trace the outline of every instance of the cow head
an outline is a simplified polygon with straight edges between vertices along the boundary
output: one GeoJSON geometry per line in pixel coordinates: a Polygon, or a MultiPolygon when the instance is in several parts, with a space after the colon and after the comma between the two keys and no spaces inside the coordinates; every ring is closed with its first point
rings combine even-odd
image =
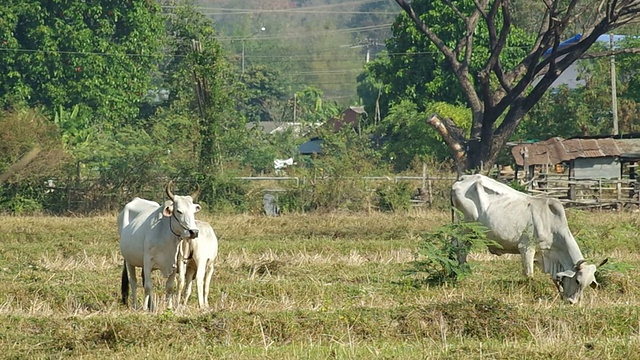
{"type": "Polygon", "coordinates": [[[195,215],[201,208],[199,204],[194,203],[194,201],[198,195],[200,189],[198,185],[196,185],[196,190],[190,196],[181,196],[173,194],[171,188],[173,184],[170,180],[165,189],[166,193],[170,200],[165,203],[163,211],[163,215],[170,218],[170,227],[172,232],[181,238],[195,239],[198,235],[198,231],[195,220],[195,215]]]}
{"type": "MultiPolygon", "coordinates": [[[[572,304],[576,304],[580,300],[583,290],[588,286],[596,287],[599,285],[595,278],[595,273],[597,269],[596,265],[592,264],[586,264],[584,259],[577,262],[573,269],[557,273],[554,277],[554,281],[562,297],[572,304]]],[[[599,266],[604,265],[609,259],[605,259],[599,266]]]]}

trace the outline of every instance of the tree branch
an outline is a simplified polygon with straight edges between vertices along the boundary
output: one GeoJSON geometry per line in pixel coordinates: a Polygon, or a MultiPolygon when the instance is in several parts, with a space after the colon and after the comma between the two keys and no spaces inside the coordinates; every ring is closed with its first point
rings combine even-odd
{"type": "Polygon", "coordinates": [[[466,159],[468,167],[476,167],[483,163],[491,163],[499,150],[513,133],[525,115],[540,99],[562,72],[577,60],[621,54],[640,54],[640,48],[611,50],[586,54],[587,50],[597,41],[598,37],[623,25],[640,20],[640,0],[602,0],[585,4],[577,0],[542,0],[546,7],[535,41],[519,64],[510,69],[503,69],[500,57],[506,46],[511,27],[510,0],[472,0],[476,8],[465,12],[454,0],[444,0],[440,3],[449,7],[467,26],[456,43],[455,48],[448,47],[433,28],[423,23],[410,4],[411,0],[395,0],[417,27],[444,56],[459,82],[471,108],[473,121],[470,134],[466,139],[474,139],[467,142],[462,130],[449,119],[442,119],[434,113],[426,120],[442,137],[457,161],[466,159]],[[489,54],[486,62],[477,74],[470,73],[469,67],[472,53],[472,46],[480,18],[486,22],[489,36],[489,54]],[[564,35],[577,19],[585,25],[581,38],[570,46],[560,46],[562,39],[569,38],[564,35]],[[499,86],[497,90],[495,85],[493,76],[498,79],[499,86]],[[497,118],[503,120],[496,128],[497,118]]]}
{"type": "Polygon", "coordinates": [[[474,85],[469,75],[468,66],[465,67],[457,58],[456,53],[449,48],[427,25],[423,23],[410,4],[403,0],[395,0],[398,5],[403,9],[416,25],[418,29],[424,33],[427,37],[438,49],[445,57],[446,61],[450,64],[468,100],[469,104],[473,111],[478,112],[482,111],[483,106],[475,90],[474,85]]]}
{"type": "MultiPolygon", "coordinates": [[[[471,59],[473,47],[473,36],[479,20],[481,13],[477,8],[472,15],[467,19],[466,24],[466,33],[464,38],[460,40],[459,44],[464,44],[465,50],[465,54],[464,58],[463,65],[466,69],[468,69],[471,59]]],[[[459,53],[459,48],[456,48],[457,52],[459,53]]]]}
{"type": "Polygon", "coordinates": [[[603,57],[626,54],[635,54],[640,53],[640,48],[628,48],[624,49],[612,50],[598,52],[586,53],[581,56],[581,59],[587,59],[603,57]]]}
{"type": "Polygon", "coordinates": [[[427,123],[435,129],[440,134],[452,153],[455,160],[458,162],[462,161],[466,156],[466,151],[464,145],[466,141],[463,131],[450,119],[441,117],[434,113],[427,118],[427,123]]]}
{"type": "Polygon", "coordinates": [[[452,2],[451,0],[446,0],[444,1],[452,10],[461,20],[465,21],[466,19],[466,18],[452,2]]]}
{"type": "MultiPolygon", "coordinates": [[[[512,90],[511,82],[506,79],[501,65],[499,60],[499,56],[502,52],[507,42],[507,38],[510,32],[511,20],[509,5],[509,1],[501,3],[503,18],[503,22],[499,37],[497,37],[495,26],[495,15],[497,12],[497,6],[493,6],[496,10],[492,9],[492,13],[487,21],[490,30],[491,54],[485,67],[487,73],[492,70],[496,76],[504,92],[508,92],[512,90]]],[[[503,94],[496,94],[498,97],[495,96],[491,97],[491,106],[494,106],[497,98],[505,95],[503,94]]]]}

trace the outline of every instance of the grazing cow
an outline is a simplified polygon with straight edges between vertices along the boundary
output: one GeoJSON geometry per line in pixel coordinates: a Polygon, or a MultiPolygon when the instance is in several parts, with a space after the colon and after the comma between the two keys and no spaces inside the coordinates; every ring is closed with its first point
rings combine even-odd
{"type": "Polygon", "coordinates": [[[124,260],[122,275],[122,301],[126,306],[128,297],[129,284],[131,285],[132,303],[137,308],[137,285],[135,267],[141,267],[145,296],[143,304],[144,309],[153,310],[154,306],[152,299],[152,285],[151,272],[158,269],[166,279],[166,295],[168,307],[172,307],[172,294],[176,271],[176,260],[179,242],[183,239],[194,239],[199,235],[195,220],[195,213],[200,210],[200,206],[192,201],[198,196],[199,186],[191,196],[184,196],[174,195],[171,189],[172,185],[170,180],[165,189],[169,200],[162,206],[152,201],[136,198],[126,205],[118,217],[118,228],[120,232],[120,247],[124,260]]]}
{"type": "Polygon", "coordinates": [[[466,221],[477,221],[489,229],[487,236],[501,247],[489,246],[489,252],[498,255],[508,253],[521,255],[525,276],[533,276],[534,259],[544,272],[550,274],[563,298],[574,304],[578,302],[584,289],[590,285],[598,285],[595,279],[596,265],[586,265],[580,249],[569,229],[564,209],[559,200],[552,198],[534,197],[518,191],[502,183],[482,175],[465,175],[452,185],[452,204],[462,212],[466,221]]]}
{"type": "Polygon", "coordinates": [[[198,302],[201,309],[208,307],[208,298],[211,279],[214,272],[214,263],[218,253],[218,240],[214,231],[210,224],[204,221],[196,220],[196,225],[199,230],[199,234],[197,238],[183,240],[179,246],[177,265],[178,269],[178,304],[180,304],[180,300],[186,284],[186,292],[184,295],[184,305],[187,304],[191,291],[192,280],[195,278],[198,292],[198,302]]]}

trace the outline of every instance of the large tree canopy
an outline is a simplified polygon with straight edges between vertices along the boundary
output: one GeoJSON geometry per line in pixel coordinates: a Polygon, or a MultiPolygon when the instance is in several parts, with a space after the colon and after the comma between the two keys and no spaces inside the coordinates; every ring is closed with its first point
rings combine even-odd
{"type": "MultiPolygon", "coordinates": [[[[414,1],[396,0],[408,18],[428,41],[444,58],[456,79],[473,114],[471,130],[467,133],[453,122],[434,116],[429,117],[428,121],[441,135],[451,150],[455,159],[465,168],[489,167],[493,164],[500,150],[514,132],[526,113],[536,104],[561,73],[584,54],[597,40],[601,35],[635,20],[640,10],[640,2],[627,0],[623,1],[609,0],[590,4],[595,6],[587,7],[584,1],[544,1],[544,6],[539,18],[538,30],[526,48],[526,53],[513,65],[506,63],[503,58],[504,54],[510,51],[511,45],[508,40],[514,32],[511,15],[511,0],[474,0],[471,7],[468,0],[414,1]],[[432,21],[430,12],[425,10],[432,8],[455,13],[453,21],[463,30],[453,34],[432,21]],[[580,25],[581,33],[570,46],[559,46],[563,41],[576,35],[570,30],[580,25]],[[479,46],[483,27],[487,29],[489,49],[479,46]],[[477,52],[489,54],[483,58],[476,56],[477,52]]],[[[402,18],[395,23],[402,24],[402,18]]]]}
{"type": "Polygon", "coordinates": [[[138,114],[138,107],[149,87],[150,76],[156,64],[162,37],[163,21],[159,7],[155,2],[139,0],[96,1],[88,2],[83,1],[71,2],[28,0],[8,0],[0,9],[0,106],[5,108],[23,104],[30,106],[44,106],[50,109],[56,109],[60,106],[69,109],[78,104],[82,107],[81,112],[92,112],[94,120],[119,122],[132,119],[138,114]]]}
{"type": "MultiPolygon", "coordinates": [[[[392,102],[403,100],[412,100],[421,110],[425,110],[425,102],[436,102],[440,101],[456,104],[466,103],[467,99],[460,83],[457,79],[451,65],[434,44],[416,28],[412,20],[406,16],[400,16],[393,26],[393,36],[386,43],[388,56],[379,58],[368,66],[369,74],[388,86],[384,95],[392,102]]],[[[443,6],[437,1],[414,1],[412,5],[416,11],[422,14],[421,19],[437,32],[440,39],[449,46],[454,47],[459,36],[466,33],[466,25],[452,9],[443,6]]],[[[507,37],[508,47],[500,56],[500,62],[509,67],[515,66],[520,59],[526,55],[525,47],[531,44],[533,37],[520,30],[514,28],[507,37]]],[[[474,52],[470,54],[469,69],[470,74],[477,74],[483,67],[490,55],[490,40],[486,24],[480,23],[474,34],[474,52]]],[[[475,7],[473,0],[466,0],[457,2],[463,11],[472,12],[475,7]]],[[[387,114],[383,111],[382,118],[387,114]]]]}

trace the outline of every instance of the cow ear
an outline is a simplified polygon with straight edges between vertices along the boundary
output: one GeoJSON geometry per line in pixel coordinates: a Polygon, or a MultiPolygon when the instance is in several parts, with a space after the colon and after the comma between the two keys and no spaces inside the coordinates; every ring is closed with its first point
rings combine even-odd
{"type": "Polygon", "coordinates": [[[198,204],[194,204],[194,212],[196,213],[200,211],[201,210],[201,206],[198,204]]]}
{"type": "Polygon", "coordinates": [[[565,271],[556,273],[554,277],[556,279],[560,281],[561,281],[563,277],[568,277],[572,278],[575,274],[575,272],[571,270],[567,270],[565,271]]]}
{"type": "Polygon", "coordinates": [[[164,208],[163,209],[163,215],[167,217],[170,217],[172,215],[173,211],[173,205],[171,204],[172,205],[165,204],[164,208]]]}

